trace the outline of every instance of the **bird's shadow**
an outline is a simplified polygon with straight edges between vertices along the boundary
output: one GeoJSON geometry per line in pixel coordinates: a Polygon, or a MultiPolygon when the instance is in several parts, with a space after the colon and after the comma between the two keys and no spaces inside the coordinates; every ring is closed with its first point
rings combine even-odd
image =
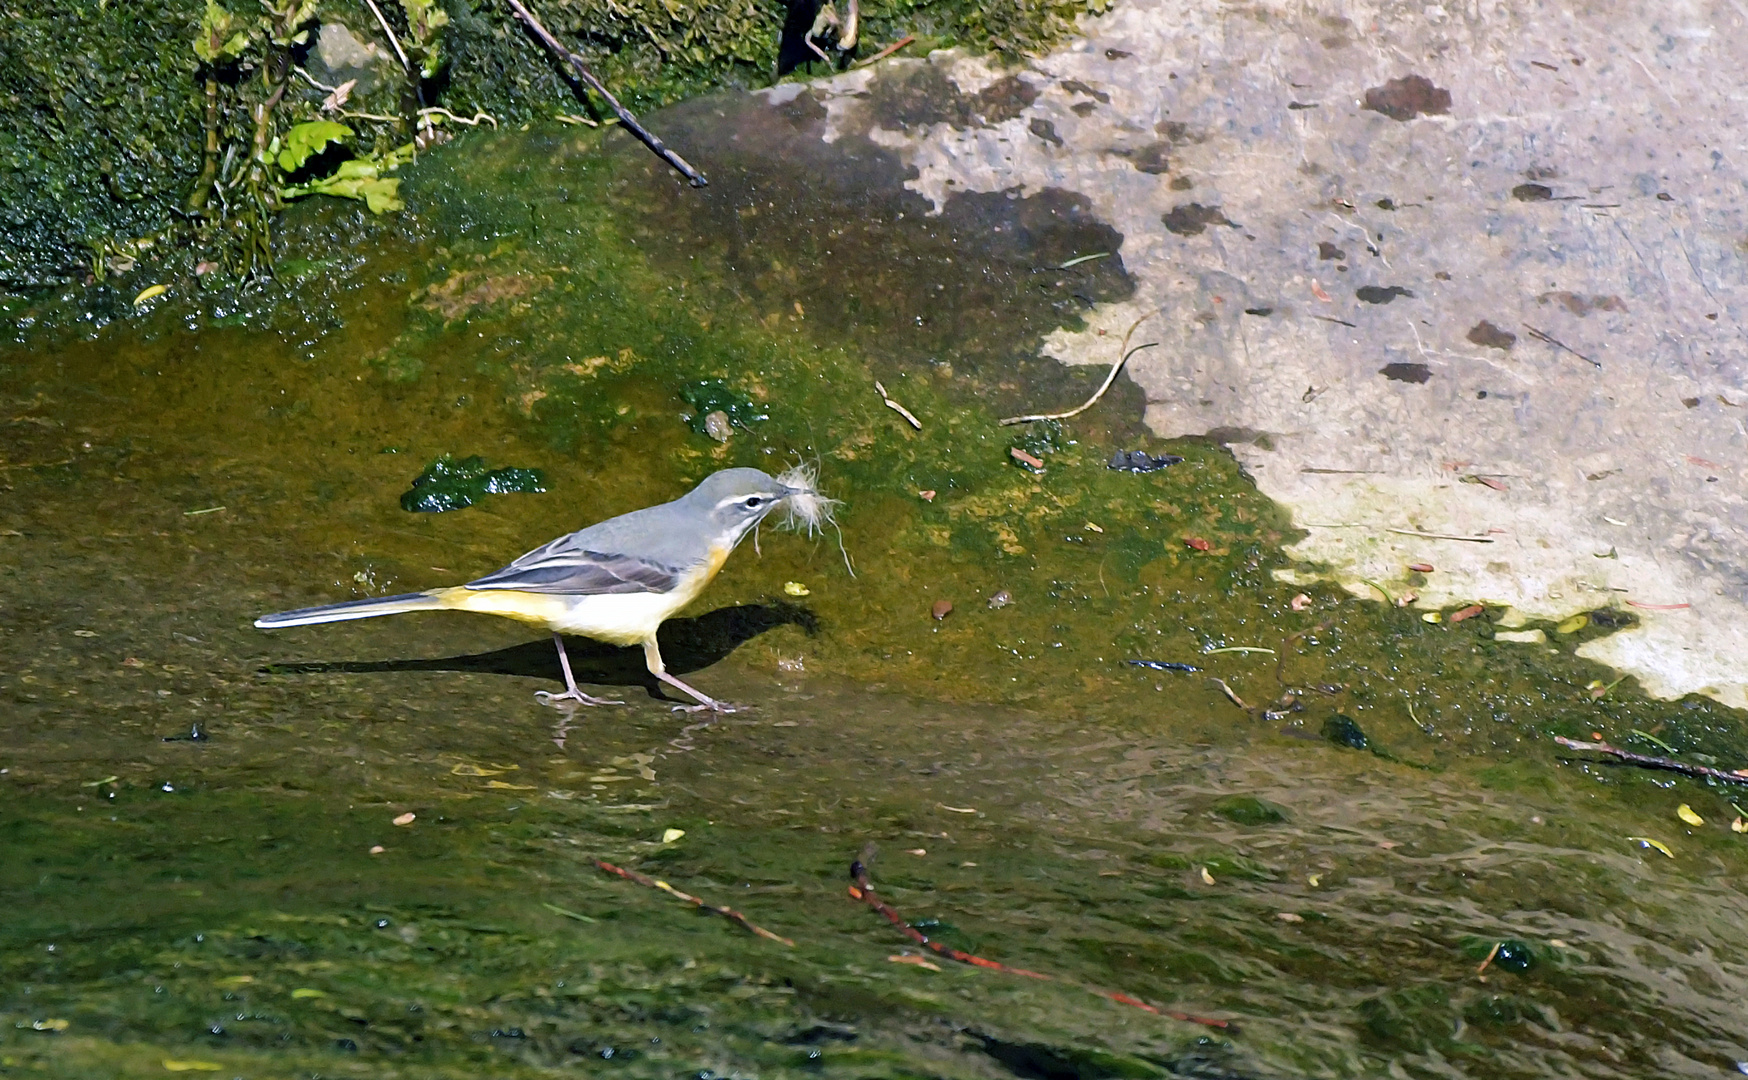
{"type": "MultiPolygon", "coordinates": [[[[808,608],[781,602],[724,607],[695,617],[668,620],[658,630],[658,641],[667,671],[683,675],[712,665],[725,658],[744,643],[779,626],[796,625],[812,636],[819,629],[819,618],[808,608]]],[[[489,652],[428,659],[394,659],[374,661],[310,661],[268,664],[261,673],[285,675],[332,673],[426,672],[458,672],[529,677],[564,683],[556,652],[549,637],[489,652]]],[[[641,647],[618,647],[585,638],[566,636],[565,647],[577,683],[645,688],[653,698],[662,698],[659,681],[648,671],[641,647]]]]}

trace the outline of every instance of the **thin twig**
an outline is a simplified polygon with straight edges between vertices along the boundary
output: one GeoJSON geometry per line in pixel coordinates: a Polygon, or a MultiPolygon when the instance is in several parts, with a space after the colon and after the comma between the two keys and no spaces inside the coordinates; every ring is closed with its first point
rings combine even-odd
{"type": "Polygon", "coordinates": [[[1385,528],[1386,532],[1423,538],[1482,543],[1494,543],[1493,539],[1485,537],[1477,537],[1435,533],[1404,529],[1392,528],[1385,528]]]}
{"type": "Polygon", "coordinates": [[[874,384],[875,388],[882,398],[885,405],[898,413],[911,424],[913,428],[920,431],[923,426],[918,418],[902,405],[890,397],[880,381],[876,380],[874,384]]]}
{"type": "MultiPolygon", "coordinates": [[[[878,898],[868,878],[867,868],[861,858],[851,863],[850,873],[854,883],[847,889],[850,897],[867,904],[913,941],[947,958],[970,965],[1044,981],[1064,981],[1049,975],[1013,967],[950,947],[934,941],[906,920],[888,904],[878,898]]],[[[1133,1006],[1148,1012],[1206,1026],[1225,1029],[1232,1027],[1229,1021],[1201,1017],[1162,1009],[1125,993],[1082,985],[1082,989],[1117,1002],[1133,1006]]],[[[864,855],[873,849],[871,844],[864,855]]]]}
{"type": "Polygon", "coordinates": [[[1610,755],[1624,762],[1646,768],[1671,771],[1698,778],[1708,778],[1740,785],[1748,785],[1748,776],[1731,771],[1684,763],[1670,758],[1643,755],[1616,748],[1604,742],[1583,742],[1556,735],[1555,742],[1570,749],[1592,750],[1610,755]]]}
{"type": "Polygon", "coordinates": [[[1542,331],[1526,323],[1523,324],[1531,336],[1558,349],[1569,353],[1591,364],[1598,369],[1602,369],[1602,364],[1568,346],[1542,331]]]}
{"type": "Polygon", "coordinates": [[[868,66],[885,58],[915,42],[916,38],[912,35],[907,35],[898,41],[886,47],[867,59],[861,62],[856,66],[868,66]]]}
{"type": "Polygon", "coordinates": [[[381,11],[373,0],[364,0],[387,36],[406,74],[410,79],[414,77],[414,69],[407,56],[402,49],[395,34],[381,11]]]}
{"type": "Polygon", "coordinates": [[[734,922],[758,936],[792,947],[796,944],[790,939],[777,935],[750,922],[744,915],[725,906],[712,905],[699,898],[675,889],[666,882],[650,878],[638,872],[622,868],[597,859],[595,865],[604,871],[614,874],[632,882],[662,891],[702,909],[716,913],[734,922]]]}
{"type": "Polygon", "coordinates": [[[1076,408],[1065,412],[1019,416],[1002,419],[999,423],[1004,426],[1037,421],[1067,419],[1087,410],[1099,401],[1113,383],[1129,357],[1145,348],[1158,346],[1158,342],[1148,343],[1129,349],[1128,344],[1133,332],[1144,321],[1156,313],[1150,312],[1135,321],[1124,335],[1120,356],[1097,391],[1083,404],[1076,408]]]}
{"type": "Polygon", "coordinates": [[[1217,686],[1227,698],[1240,708],[1249,713],[1250,708],[1223,679],[1212,677],[1208,681],[1217,686]]]}
{"type": "Polygon", "coordinates": [[[549,50],[569,63],[581,81],[602,97],[624,126],[653,152],[686,177],[694,188],[708,186],[706,178],[639,123],[635,117],[609,92],[605,86],[588,68],[582,58],[566,49],[519,0],[505,0],[512,10],[542,42],[549,50]]]}

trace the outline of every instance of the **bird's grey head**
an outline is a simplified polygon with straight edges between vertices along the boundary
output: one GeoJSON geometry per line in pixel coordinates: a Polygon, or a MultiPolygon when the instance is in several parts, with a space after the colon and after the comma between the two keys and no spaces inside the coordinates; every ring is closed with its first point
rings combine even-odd
{"type": "Polygon", "coordinates": [[[788,500],[795,490],[760,470],[751,468],[732,468],[719,471],[706,478],[681,501],[706,514],[721,536],[731,544],[737,543],[745,533],[788,500]]]}

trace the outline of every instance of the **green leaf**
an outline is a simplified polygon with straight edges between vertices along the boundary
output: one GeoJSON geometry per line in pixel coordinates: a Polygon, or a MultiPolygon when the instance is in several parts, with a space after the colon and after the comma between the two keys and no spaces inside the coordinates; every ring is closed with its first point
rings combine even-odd
{"type": "Polygon", "coordinates": [[[198,57],[206,63],[213,64],[238,57],[248,48],[251,39],[248,24],[243,20],[237,18],[212,0],[208,0],[193,47],[198,57]]]}
{"type": "Polygon", "coordinates": [[[278,166],[287,174],[295,172],[314,156],[331,143],[341,142],[354,134],[353,129],[342,123],[326,120],[307,122],[293,126],[283,136],[277,158],[278,166]]]}

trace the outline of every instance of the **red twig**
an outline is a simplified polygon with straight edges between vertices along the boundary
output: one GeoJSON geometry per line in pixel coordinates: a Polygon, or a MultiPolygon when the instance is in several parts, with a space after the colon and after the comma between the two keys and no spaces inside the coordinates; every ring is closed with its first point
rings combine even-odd
{"type": "Polygon", "coordinates": [[[1563,737],[1555,736],[1556,743],[1571,749],[1592,750],[1613,756],[1624,762],[1648,768],[1672,771],[1694,777],[1709,778],[1740,785],[1748,785],[1748,775],[1735,772],[1682,762],[1671,758],[1643,755],[1613,747],[1605,742],[1583,742],[1563,737]]]}
{"type": "Polygon", "coordinates": [[[597,859],[596,864],[600,869],[638,884],[662,891],[702,909],[716,913],[736,923],[756,935],[792,947],[796,944],[790,939],[775,934],[752,923],[742,914],[726,906],[711,905],[703,900],[674,888],[667,883],[647,876],[597,859]]]}
{"type": "Polygon", "coordinates": [[[886,47],[862,62],[857,66],[866,66],[875,63],[915,42],[916,38],[912,35],[907,35],[898,41],[886,47]]]}
{"type": "MultiPolygon", "coordinates": [[[[847,889],[851,898],[864,902],[885,917],[890,923],[915,942],[947,958],[970,965],[1045,981],[1064,981],[1049,975],[1010,966],[956,949],[935,941],[902,918],[896,910],[876,896],[863,862],[858,858],[852,862],[850,871],[855,883],[847,889]]],[[[1178,1020],[1223,1029],[1231,1027],[1229,1021],[1207,1018],[1161,1009],[1131,995],[1087,986],[1082,988],[1105,998],[1178,1020]]]]}

